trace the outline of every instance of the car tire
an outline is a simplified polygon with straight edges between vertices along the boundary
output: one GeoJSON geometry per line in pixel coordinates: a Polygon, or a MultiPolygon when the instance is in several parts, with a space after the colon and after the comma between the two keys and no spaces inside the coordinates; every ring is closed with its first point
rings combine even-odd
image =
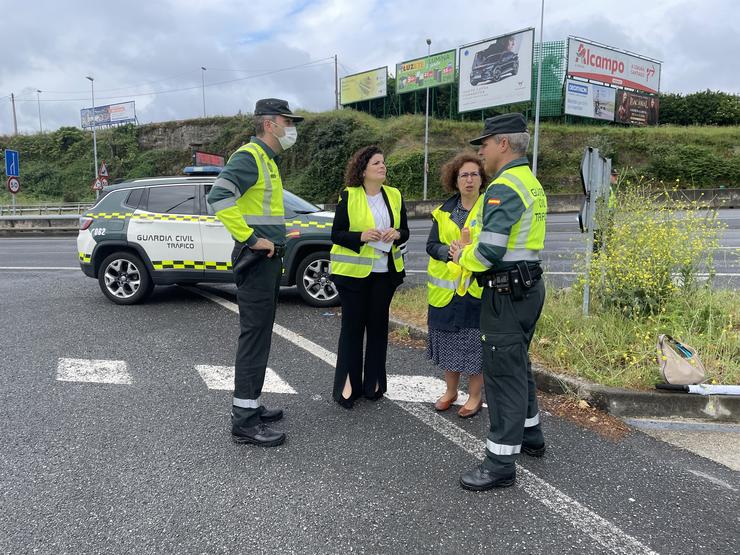
{"type": "Polygon", "coordinates": [[[151,293],[154,286],[152,279],[142,260],[134,254],[122,251],[111,254],[103,260],[98,273],[99,286],[106,297],[116,304],[127,305],[135,304],[144,301],[151,293]]]}
{"type": "Polygon", "coordinates": [[[512,75],[515,76],[518,74],[519,65],[517,61],[513,64],[512,71],[512,75]]]}
{"type": "Polygon", "coordinates": [[[491,78],[493,82],[498,82],[501,78],[501,71],[499,68],[495,68],[492,74],[491,78]]]}
{"type": "Polygon", "coordinates": [[[301,297],[309,306],[324,308],[339,305],[339,295],[336,287],[329,277],[329,269],[330,255],[328,251],[320,251],[309,254],[301,260],[296,271],[296,286],[301,297]]]}

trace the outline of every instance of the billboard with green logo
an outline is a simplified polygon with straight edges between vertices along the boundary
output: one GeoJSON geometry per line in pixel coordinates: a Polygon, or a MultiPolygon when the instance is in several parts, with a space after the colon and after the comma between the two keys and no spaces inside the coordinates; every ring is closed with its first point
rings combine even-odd
{"type": "Polygon", "coordinates": [[[396,73],[397,93],[401,94],[436,86],[454,83],[455,79],[456,50],[451,50],[396,64],[396,73]]]}

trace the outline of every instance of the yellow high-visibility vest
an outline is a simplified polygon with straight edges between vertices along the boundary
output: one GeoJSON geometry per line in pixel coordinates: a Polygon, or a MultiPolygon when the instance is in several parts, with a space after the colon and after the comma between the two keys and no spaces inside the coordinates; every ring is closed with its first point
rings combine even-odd
{"type": "MultiPolygon", "coordinates": [[[[330,253],[330,273],[337,275],[359,278],[366,277],[371,273],[374,260],[388,255],[365,243],[359,253],[336,244],[332,246],[330,253]]],[[[377,228],[363,187],[347,187],[345,191],[349,221],[349,230],[362,232],[368,229],[377,228]]],[[[397,229],[400,224],[401,200],[400,190],[383,184],[382,188],[390,202],[392,225],[397,229]]],[[[394,243],[391,249],[391,253],[396,271],[400,273],[404,268],[402,253],[394,243]]]]}

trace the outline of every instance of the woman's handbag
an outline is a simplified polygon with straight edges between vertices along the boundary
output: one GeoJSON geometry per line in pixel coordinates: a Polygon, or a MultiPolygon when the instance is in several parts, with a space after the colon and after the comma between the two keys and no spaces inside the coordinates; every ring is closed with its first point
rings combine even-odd
{"type": "Polygon", "coordinates": [[[658,337],[657,346],[661,375],[668,384],[685,385],[698,384],[704,380],[705,374],[705,368],[694,349],[677,341],[668,335],[663,334],[658,337]]]}

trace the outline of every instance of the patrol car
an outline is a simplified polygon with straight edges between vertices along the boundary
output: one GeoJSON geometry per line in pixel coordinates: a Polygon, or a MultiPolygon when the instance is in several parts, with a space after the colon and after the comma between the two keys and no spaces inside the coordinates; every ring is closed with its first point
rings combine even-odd
{"type": "MultiPolygon", "coordinates": [[[[97,203],[81,217],[77,242],[80,266],[85,275],[97,279],[104,295],[116,304],[134,304],[145,300],[151,293],[155,285],[178,284],[193,284],[201,282],[233,282],[231,257],[234,241],[219,220],[208,212],[206,197],[215,180],[215,175],[134,179],[106,187],[97,203]]],[[[284,199],[287,237],[282,285],[295,286],[303,299],[310,305],[320,307],[336,306],[339,300],[337,289],[329,278],[329,256],[333,215],[285,190],[284,199]]]]}

